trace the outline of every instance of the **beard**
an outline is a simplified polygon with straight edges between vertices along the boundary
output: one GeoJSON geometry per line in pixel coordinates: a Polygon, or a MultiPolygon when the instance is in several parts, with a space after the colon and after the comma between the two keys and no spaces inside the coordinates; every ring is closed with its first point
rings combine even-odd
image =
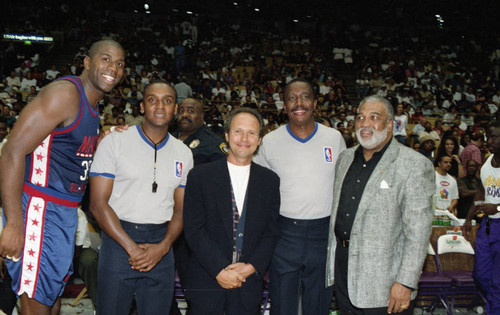
{"type": "Polygon", "coordinates": [[[362,147],[366,149],[370,150],[375,148],[381,144],[387,139],[388,133],[388,126],[386,126],[386,128],[380,131],[376,131],[376,130],[370,127],[362,128],[356,130],[356,135],[359,142],[362,147]],[[363,130],[367,130],[371,132],[372,132],[372,136],[370,139],[366,139],[366,140],[361,137],[361,131],[365,131],[363,130]]]}

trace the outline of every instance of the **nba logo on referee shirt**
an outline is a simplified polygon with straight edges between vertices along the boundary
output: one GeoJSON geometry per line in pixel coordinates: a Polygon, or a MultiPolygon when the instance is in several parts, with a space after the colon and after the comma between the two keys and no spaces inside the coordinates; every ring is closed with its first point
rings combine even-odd
{"type": "Polygon", "coordinates": [[[332,150],[332,148],[330,147],[324,147],[324,154],[325,162],[328,163],[333,163],[332,150]]]}
{"type": "Polygon", "coordinates": [[[182,162],[178,161],[175,161],[175,177],[177,178],[181,178],[182,176],[183,169],[183,165],[182,162]]]}

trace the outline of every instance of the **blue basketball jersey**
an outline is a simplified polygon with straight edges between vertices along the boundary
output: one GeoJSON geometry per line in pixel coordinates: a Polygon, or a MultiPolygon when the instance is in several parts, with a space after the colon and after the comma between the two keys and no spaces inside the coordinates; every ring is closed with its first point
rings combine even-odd
{"type": "Polygon", "coordinates": [[[88,180],[88,173],[98,139],[100,122],[98,113],[88,101],[80,78],[75,76],[67,76],[59,79],[70,81],[77,87],[80,97],[78,114],[75,120],[71,125],[53,130],[33,152],[26,156],[25,184],[45,194],[67,200],[79,202],[83,196],[88,180]]]}

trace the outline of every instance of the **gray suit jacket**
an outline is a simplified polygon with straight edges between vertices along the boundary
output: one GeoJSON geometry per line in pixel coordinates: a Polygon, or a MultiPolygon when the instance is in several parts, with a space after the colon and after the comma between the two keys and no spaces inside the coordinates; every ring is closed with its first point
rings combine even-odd
{"type": "MultiPolygon", "coordinates": [[[[387,306],[390,289],[395,281],[413,288],[417,288],[431,233],[431,224],[434,212],[430,205],[435,188],[435,171],[429,160],[419,153],[392,140],[370,177],[361,198],[352,229],[349,247],[348,278],[349,297],[353,305],[360,308],[371,308],[387,306]]],[[[336,165],[336,175],[334,187],[334,201],[332,207],[327,261],[326,280],[327,286],[334,285],[334,266],[336,243],[334,230],[340,195],[344,179],[354,157],[356,147],[342,151],[336,165]]],[[[412,294],[412,300],[416,295],[416,290],[412,294]]]]}

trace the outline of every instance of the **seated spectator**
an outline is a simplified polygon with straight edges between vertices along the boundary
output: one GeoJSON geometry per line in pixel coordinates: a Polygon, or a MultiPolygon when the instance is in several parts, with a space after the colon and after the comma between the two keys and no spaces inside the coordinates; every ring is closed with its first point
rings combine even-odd
{"type": "Polygon", "coordinates": [[[451,214],[457,215],[456,207],[458,202],[459,196],[458,188],[456,180],[452,176],[447,173],[451,167],[451,158],[448,156],[440,156],[436,158],[435,166],[436,176],[436,197],[437,195],[436,208],[438,210],[448,210],[451,214]]]}
{"type": "Polygon", "coordinates": [[[266,134],[278,128],[276,113],[268,113],[267,118],[267,122],[264,127],[264,134],[266,134]]]}
{"type": "Polygon", "coordinates": [[[467,176],[458,179],[458,186],[459,194],[460,198],[457,206],[458,218],[466,218],[474,200],[474,196],[481,187],[481,181],[477,176],[478,166],[475,160],[471,160],[466,164],[467,176]]]}
{"type": "Polygon", "coordinates": [[[256,109],[258,109],[257,103],[254,98],[253,99],[250,95],[246,95],[245,98],[245,102],[242,103],[242,107],[248,107],[256,109]]]}
{"type": "Polygon", "coordinates": [[[117,126],[124,126],[126,125],[124,117],[121,117],[121,116],[117,118],[117,126]]]}
{"type": "Polygon", "coordinates": [[[139,106],[135,106],[133,107],[132,108],[132,114],[126,113],[125,116],[125,123],[130,126],[135,125],[142,123],[142,122],[144,118],[140,113],[139,106]]]}
{"type": "Polygon", "coordinates": [[[122,98],[121,94],[119,89],[114,89],[112,94],[109,98],[109,103],[113,105],[115,106],[113,107],[117,107],[120,105],[122,98]]]}
{"type": "Polygon", "coordinates": [[[132,107],[137,106],[139,106],[140,101],[143,99],[143,95],[141,91],[138,90],[137,85],[133,85],[132,84],[131,89],[127,94],[127,96],[126,100],[130,103],[132,107]]]}
{"type": "Polygon", "coordinates": [[[20,87],[20,91],[21,91],[25,92],[30,91],[30,87],[36,87],[37,85],[37,80],[33,78],[31,73],[32,72],[28,71],[25,77],[22,79],[20,87]]]}
{"type": "Polygon", "coordinates": [[[114,126],[118,125],[118,121],[117,121],[120,116],[120,113],[118,108],[117,107],[113,107],[112,111],[112,115],[107,117],[107,118],[104,123],[104,125],[109,125],[114,126]]]}
{"type": "Polygon", "coordinates": [[[428,121],[426,121],[424,127],[425,127],[424,131],[422,131],[418,134],[419,136],[419,138],[426,136],[430,136],[432,137],[434,141],[438,142],[440,141],[440,137],[438,133],[434,130],[432,128],[432,124],[428,121]]]}
{"type": "Polygon", "coordinates": [[[345,125],[341,122],[337,122],[339,123],[334,124],[335,128],[336,129],[342,134],[347,134],[347,132],[345,128],[345,125]]]}
{"type": "Polygon", "coordinates": [[[461,121],[463,124],[464,122],[466,126],[473,126],[474,124],[474,118],[471,114],[470,112],[466,112],[467,113],[463,113],[465,114],[461,116],[461,121]]]}
{"type": "Polygon", "coordinates": [[[420,118],[425,118],[425,116],[422,112],[422,109],[420,107],[416,107],[418,108],[415,108],[415,112],[412,116],[412,122],[415,123],[419,122],[422,119],[420,118]]]}
{"type": "Polygon", "coordinates": [[[370,87],[370,91],[371,89],[372,93],[376,93],[380,87],[384,84],[384,80],[380,77],[379,77],[378,73],[373,73],[372,77],[369,81],[370,87]]]}
{"type": "Polygon", "coordinates": [[[355,81],[355,87],[356,95],[358,98],[362,98],[365,96],[367,96],[370,90],[370,84],[369,80],[366,79],[364,74],[362,73],[361,73],[359,78],[355,81]]]}
{"type": "Polygon", "coordinates": [[[55,80],[60,74],[60,73],[57,69],[56,65],[54,64],[53,64],[50,69],[46,71],[46,79],[50,82],[55,80]]]}
{"type": "Polygon", "coordinates": [[[465,175],[463,170],[462,163],[460,159],[458,154],[459,152],[459,148],[457,139],[448,134],[443,137],[437,150],[436,160],[441,156],[447,156],[451,158],[451,166],[448,172],[449,174],[457,179],[462,177],[465,175]]]}
{"type": "Polygon", "coordinates": [[[415,142],[412,147],[412,149],[418,152],[420,152],[420,144],[419,142],[415,142]]]}
{"type": "Polygon", "coordinates": [[[405,144],[407,134],[408,124],[408,116],[404,113],[402,104],[398,104],[396,112],[394,117],[393,132],[394,137],[398,140],[399,143],[405,144]]]}
{"type": "Polygon", "coordinates": [[[331,128],[332,126],[330,120],[324,117],[322,117],[316,116],[315,119],[316,122],[324,125],[331,128]]]}
{"type": "Polygon", "coordinates": [[[443,135],[445,131],[443,127],[442,122],[441,120],[436,120],[434,124],[434,128],[432,130],[436,132],[439,135],[440,139],[443,135]]]}
{"type": "Polygon", "coordinates": [[[7,122],[7,126],[10,130],[12,128],[17,119],[13,112],[12,107],[12,105],[8,104],[3,106],[3,110],[2,114],[5,118],[7,122]]]}
{"type": "Polygon", "coordinates": [[[31,86],[29,92],[29,93],[26,97],[25,101],[27,104],[31,102],[36,96],[38,93],[35,86],[31,86]]]}
{"type": "Polygon", "coordinates": [[[435,143],[433,137],[427,135],[418,139],[420,144],[419,148],[419,152],[433,162],[434,161],[433,154],[433,153],[435,149],[435,143]]]}
{"type": "Polygon", "coordinates": [[[225,94],[226,92],[225,88],[222,87],[222,85],[221,81],[216,81],[216,85],[212,90],[212,99],[215,99],[217,96],[222,94],[225,99],[225,94]]]}
{"type": "Polygon", "coordinates": [[[19,89],[21,85],[21,81],[19,76],[16,75],[15,71],[11,71],[10,76],[7,77],[4,81],[5,90],[7,91],[11,91],[14,89],[18,90],[19,89]]]}

